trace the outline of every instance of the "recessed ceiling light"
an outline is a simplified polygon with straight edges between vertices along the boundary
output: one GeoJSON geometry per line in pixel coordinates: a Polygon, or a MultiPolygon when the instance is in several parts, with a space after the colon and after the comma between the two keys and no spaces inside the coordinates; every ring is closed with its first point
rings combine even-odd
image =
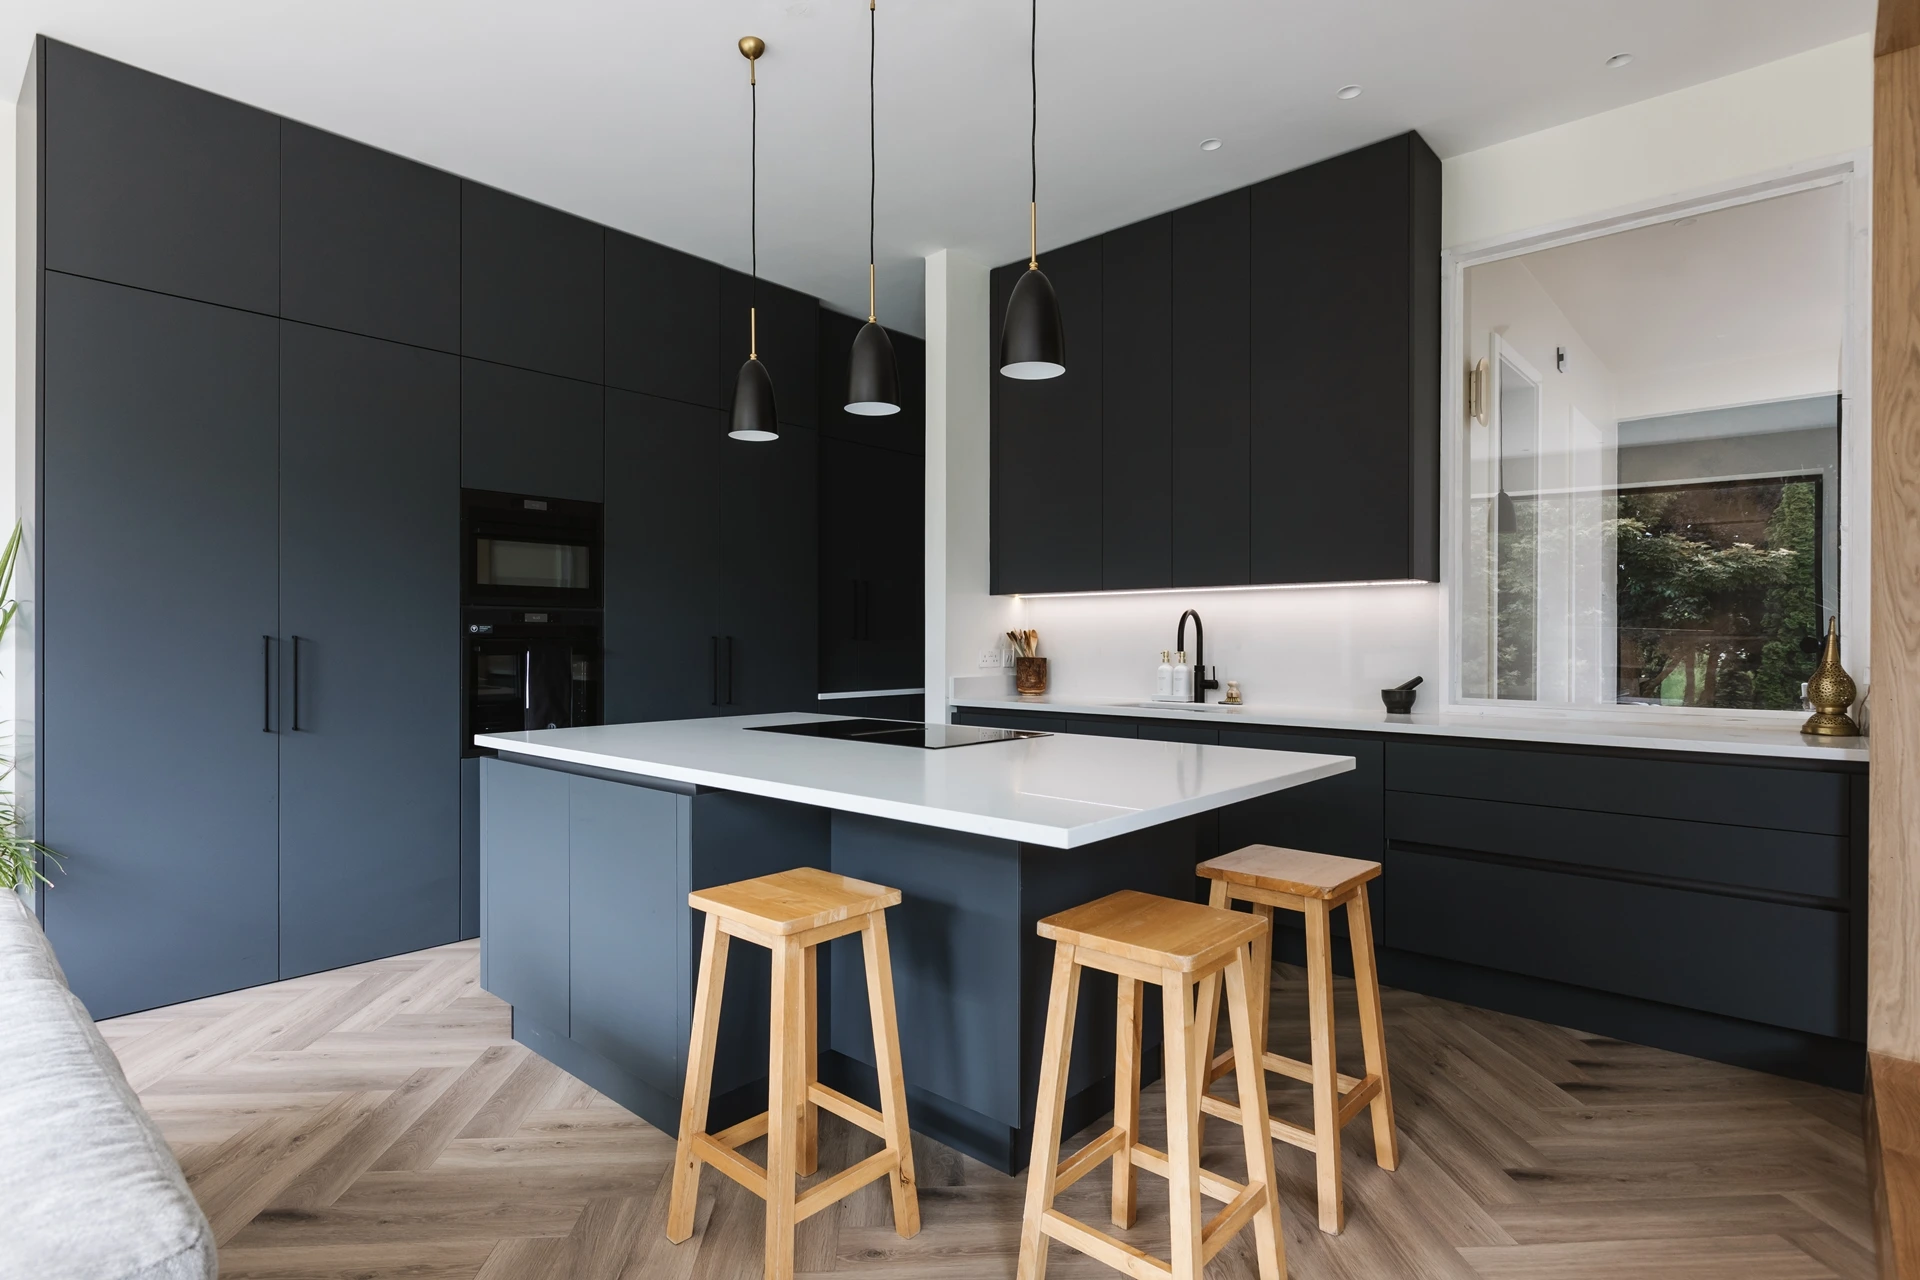
{"type": "Polygon", "coordinates": [[[1626,66],[1633,61],[1633,54],[1624,52],[1613,55],[1605,60],[1605,68],[1618,68],[1626,66]]]}
{"type": "Polygon", "coordinates": [[[1206,138],[1200,144],[1200,149],[1208,152],[1217,151],[1222,145],[1220,138],[1206,138]]]}
{"type": "Polygon", "coordinates": [[[1698,218],[1694,216],[1688,216],[1676,221],[1674,225],[1680,228],[1688,227],[1697,223],[1698,218]]]}
{"type": "Polygon", "coordinates": [[[1341,100],[1351,100],[1358,97],[1362,92],[1362,87],[1357,84],[1348,84],[1336,90],[1336,97],[1341,100]]]}

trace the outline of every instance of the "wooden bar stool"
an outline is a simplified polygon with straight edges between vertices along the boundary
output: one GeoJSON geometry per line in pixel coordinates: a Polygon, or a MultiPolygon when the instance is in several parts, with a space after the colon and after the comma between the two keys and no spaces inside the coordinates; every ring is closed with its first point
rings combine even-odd
{"type": "Polygon", "coordinates": [[[1248,1179],[1245,1186],[1200,1168],[1200,1106],[1212,1037],[1197,1015],[1210,1008],[1217,1015],[1223,973],[1234,1044],[1254,1052],[1250,964],[1251,945],[1269,926],[1259,917],[1124,890],[1039,921],[1038,933],[1056,942],[1018,1268],[1018,1280],[1042,1280],[1050,1237],[1131,1276],[1200,1280],[1206,1263],[1244,1227],[1253,1226],[1261,1280],[1282,1280],[1285,1264],[1265,1095],[1252,1075],[1243,1076],[1240,1089],[1248,1179]],[[1062,1118],[1081,969],[1101,969],[1118,976],[1114,1126],[1064,1162],[1059,1161],[1062,1118]],[[1056,1195],[1108,1160],[1112,1165],[1112,1221],[1129,1228],[1135,1217],[1134,1165],[1169,1179],[1172,1265],[1052,1208],[1056,1195]],[[1163,1011],[1168,1148],[1164,1153],[1139,1143],[1142,983],[1160,987],[1163,1011]],[[1210,1221],[1201,1219],[1201,1194],[1226,1204],[1210,1221]]]}
{"type": "Polygon", "coordinates": [[[794,1275],[794,1237],[797,1224],[881,1176],[890,1176],[895,1227],[902,1237],[916,1236],[920,1227],[906,1110],[884,910],[902,900],[900,891],[815,869],[802,868],[694,892],[688,903],[706,914],[701,964],[692,1015],[692,1034],[666,1235],[675,1244],[692,1235],[701,1165],[709,1164],[766,1201],[765,1274],[768,1280],[787,1280],[794,1275]],[[717,1134],[705,1132],[730,937],[767,947],[772,957],[768,1111],[717,1134]],[[875,1110],[817,1081],[817,946],[853,932],[861,933],[882,1108],[875,1110]],[[816,1172],[818,1109],[822,1107],[882,1138],[885,1148],[799,1194],[794,1179],[816,1172]],[[738,1146],[767,1135],[767,1163],[764,1168],[737,1153],[738,1146]]]}
{"type": "MultiPolygon", "coordinates": [[[[1253,912],[1271,924],[1275,907],[1302,913],[1305,923],[1308,977],[1311,1063],[1266,1051],[1271,973],[1271,930],[1263,930],[1255,944],[1254,1043],[1260,1046],[1263,1069],[1313,1086],[1314,1127],[1310,1130],[1275,1117],[1268,1120],[1273,1138],[1316,1152],[1319,1224],[1323,1232],[1338,1234],[1344,1227],[1340,1131],[1364,1109],[1370,1106],[1377,1164],[1388,1172],[1397,1168],[1397,1147],[1366,883],[1382,873],[1378,862],[1253,844],[1199,865],[1198,874],[1211,880],[1210,905],[1224,908],[1234,901],[1250,902],[1253,912]],[[1366,1074],[1361,1080],[1338,1072],[1336,1067],[1330,913],[1343,905],[1347,909],[1366,1074]]],[[[1201,1104],[1205,1113],[1238,1123],[1241,1109],[1226,1100],[1207,1096],[1201,1104]]],[[[1212,1061],[1208,1083],[1234,1070],[1238,1042],[1212,1061]]],[[[1217,1011],[1206,1011],[1207,1031],[1217,1028],[1217,1011]]],[[[1249,1073],[1239,1073],[1243,1093],[1249,1073]]]]}

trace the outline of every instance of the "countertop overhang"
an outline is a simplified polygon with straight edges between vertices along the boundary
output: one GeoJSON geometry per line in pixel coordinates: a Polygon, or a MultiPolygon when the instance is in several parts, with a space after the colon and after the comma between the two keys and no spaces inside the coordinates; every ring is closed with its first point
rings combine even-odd
{"type": "Polygon", "coordinates": [[[475,745],[513,755],[752,795],[1061,849],[1073,849],[1349,771],[1356,766],[1353,757],[1109,738],[1067,734],[936,750],[745,731],[750,726],[841,718],[812,714],[775,714],[475,735],[475,745]]]}
{"type": "Polygon", "coordinates": [[[1148,706],[1130,702],[1047,696],[951,697],[951,707],[1135,719],[1169,719],[1227,727],[1259,726],[1470,738],[1490,740],[1864,763],[1869,760],[1868,738],[1823,738],[1798,733],[1789,717],[1777,722],[1647,714],[1627,709],[1616,714],[1577,716],[1524,716],[1494,711],[1484,713],[1419,711],[1395,716],[1380,710],[1309,710],[1251,705],[1228,709],[1216,703],[1201,711],[1176,703],[1148,706]]]}

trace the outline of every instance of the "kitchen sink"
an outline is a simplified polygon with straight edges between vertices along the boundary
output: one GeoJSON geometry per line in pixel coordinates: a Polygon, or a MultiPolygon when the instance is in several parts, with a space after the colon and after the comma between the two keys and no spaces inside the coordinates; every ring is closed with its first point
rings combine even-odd
{"type": "Polygon", "coordinates": [[[1192,703],[1156,700],[1150,700],[1120,704],[1124,706],[1163,710],[1172,710],[1214,712],[1231,714],[1243,711],[1245,706],[1237,706],[1220,703],[1192,703]]]}

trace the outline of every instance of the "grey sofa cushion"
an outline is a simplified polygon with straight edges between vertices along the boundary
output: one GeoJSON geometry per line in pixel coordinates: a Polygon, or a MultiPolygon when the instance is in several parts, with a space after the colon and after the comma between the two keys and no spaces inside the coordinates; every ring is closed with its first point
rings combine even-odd
{"type": "Polygon", "coordinates": [[[6,1206],[0,1236],[0,1279],[15,1280],[212,1280],[218,1272],[212,1232],[163,1137],[143,1109],[85,1009],[58,978],[57,965],[37,975],[27,951],[45,942],[31,916],[0,902],[0,1205],[6,1206]]]}
{"type": "Polygon", "coordinates": [[[50,978],[64,986],[66,982],[64,974],[25,900],[17,893],[0,890],[0,985],[25,977],[50,978]]]}

